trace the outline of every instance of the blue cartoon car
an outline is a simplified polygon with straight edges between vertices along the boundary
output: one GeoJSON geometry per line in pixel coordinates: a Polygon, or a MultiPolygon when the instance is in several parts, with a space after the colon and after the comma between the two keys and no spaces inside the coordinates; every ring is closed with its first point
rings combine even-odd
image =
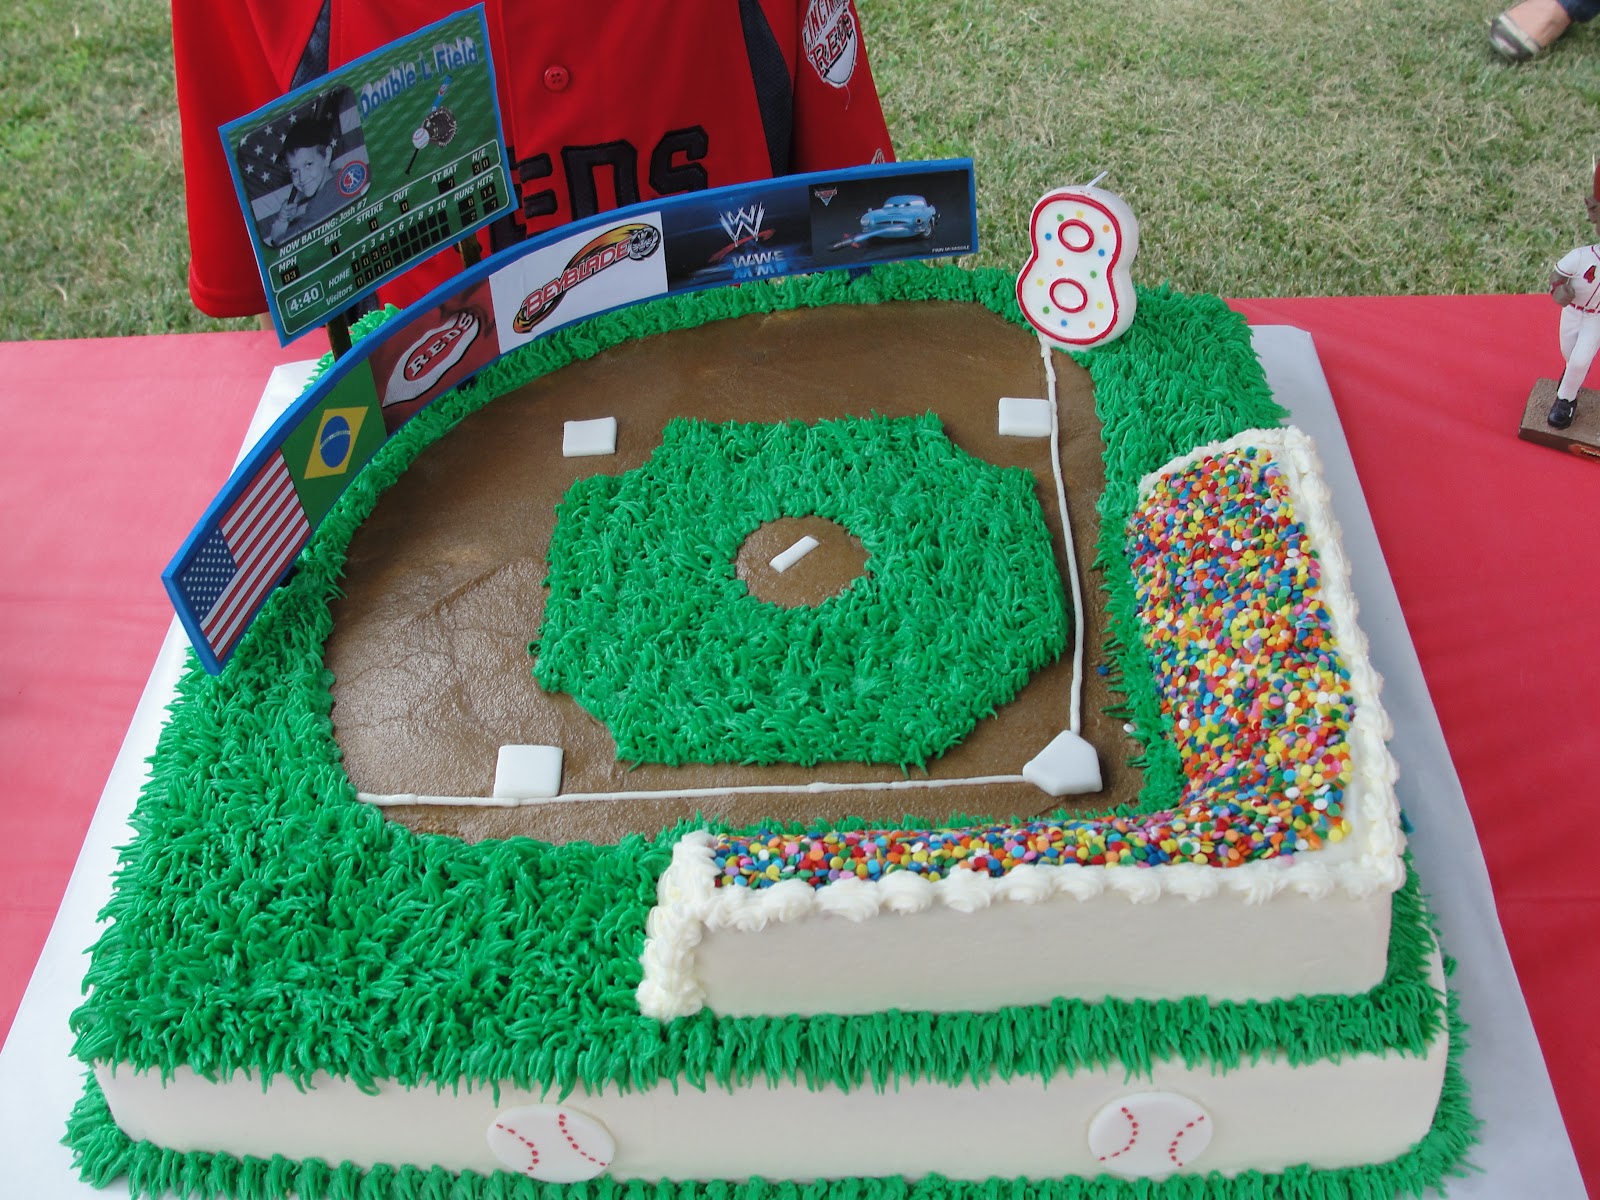
{"type": "Polygon", "coordinates": [[[919,195],[896,195],[887,199],[881,207],[871,209],[861,216],[861,233],[854,240],[857,244],[870,238],[931,238],[938,219],[938,210],[919,195]]]}

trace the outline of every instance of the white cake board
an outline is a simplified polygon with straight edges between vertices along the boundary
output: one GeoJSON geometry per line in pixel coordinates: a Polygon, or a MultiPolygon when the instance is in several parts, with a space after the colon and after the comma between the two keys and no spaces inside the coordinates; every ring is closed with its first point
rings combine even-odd
{"type": "MultiPolygon", "coordinates": [[[[1583,1200],[1586,1194],[1502,933],[1475,830],[1393,588],[1328,387],[1309,334],[1287,326],[1252,329],[1274,394],[1290,411],[1292,421],[1316,439],[1343,532],[1373,662],[1385,680],[1385,705],[1396,725],[1392,749],[1401,767],[1399,796],[1415,828],[1410,842],[1448,951],[1460,964],[1452,983],[1471,1031],[1463,1061],[1475,1111],[1484,1121],[1482,1140],[1469,1157],[1477,1172],[1447,1184],[1449,1200],[1516,1197],[1583,1200]]],[[[60,908],[0,1058],[0,1178],[19,1195],[41,1200],[101,1200],[127,1194],[121,1183],[101,1191],[79,1182],[60,1138],[82,1088],[84,1068],[72,1058],[67,1018],[79,1002],[86,950],[96,938],[96,914],[109,901],[118,848],[132,839],[129,818],[183,661],[186,638],[173,622],[102,795],[60,908]]],[[[275,368],[245,444],[258,437],[295,397],[311,363],[275,368]]]]}

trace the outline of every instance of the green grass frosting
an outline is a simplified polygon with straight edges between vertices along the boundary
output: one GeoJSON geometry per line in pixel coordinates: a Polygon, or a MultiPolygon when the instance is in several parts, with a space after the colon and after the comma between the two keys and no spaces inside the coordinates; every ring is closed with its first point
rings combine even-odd
{"type": "MultiPolygon", "coordinates": [[[[705,1012],[663,1025],[640,1015],[634,1000],[647,913],[681,827],[607,846],[514,839],[476,843],[412,832],[357,801],[332,735],[330,678],[321,659],[349,540],[382,493],[422,450],[475,409],[533,378],[626,341],[746,313],[827,304],[935,300],[976,302],[1018,323],[1008,274],[910,265],[883,267],[853,282],[836,273],[698,293],[609,314],[528,345],[418,415],[387,443],[339,501],[221,675],[208,676],[192,657],[161,735],[87,975],[88,997],[71,1019],[79,1059],[168,1072],[185,1065],[209,1078],[284,1076],[303,1085],[318,1070],[359,1083],[576,1087],[728,1086],[786,1080],[875,1088],[918,1077],[953,1083],[1119,1064],[1136,1075],[1165,1060],[1233,1067],[1273,1053],[1300,1063],[1377,1049],[1419,1054],[1446,1024],[1446,1001],[1426,976],[1433,939],[1414,879],[1395,896],[1388,975],[1372,993],[1261,1003],[1070,1001],[984,1013],[883,1013],[805,1018],[720,1018],[705,1012]]],[[[1108,445],[1099,555],[1110,597],[1116,666],[1141,729],[1160,727],[1132,619],[1132,587],[1118,542],[1138,477],[1179,452],[1279,418],[1240,320],[1215,299],[1142,290],[1139,320],[1120,341],[1085,355],[1108,445]]],[[[136,1190],[163,1187],[263,1198],[297,1187],[304,1196],[482,1197],[544,1195],[536,1184],[399,1168],[360,1173],[314,1164],[175,1154],[121,1139],[92,1086],[68,1134],[87,1178],[130,1172],[136,1190]]],[[[872,1181],[855,1188],[864,1197],[1010,1195],[1010,1186],[872,1181]]],[[[1147,1192],[1065,1181],[1050,1196],[1248,1196],[1202,1180],[1147,1192]]],[[[819,1189],[757,1183],[672,1187],[684,1196],[822,1196],[819,1189]]],[[[1146,796],[1177,794],[1177,757],[1158,741],[1145,752],[1146,796]]],[[[1445,1104],[1452,1146],[1470,1138],[1470,1113],[1445,1104]]],[[[582,1195],[665,1194],[600,1181],[582,1195]]],[[[1333,1196],[1312,1174],[1286,1195],[1333,1196]]]]}
{"type": "Polygon", "coordinates": [[[1070,633],[1066,603],[1031,472],[994,466],[954,446],[933,414],[770,424],[672,421],[648,463],[620,475],[595,474],[576,481],[558,506],[550,548],[549,593],[533,672],[543,689],[570,693],[612,732],[621,760],[681,764],[865,762],[920,766],[955,745],[984,717],[1014,697],[1037,669],[1058,657],[1070,633]],[[784,607],[755,598],[735,573],[734,559],[745,539],[767,521],[808,516],[826,517],[856,537],[869,555],[862,576],[821,604],[784,607]]]}

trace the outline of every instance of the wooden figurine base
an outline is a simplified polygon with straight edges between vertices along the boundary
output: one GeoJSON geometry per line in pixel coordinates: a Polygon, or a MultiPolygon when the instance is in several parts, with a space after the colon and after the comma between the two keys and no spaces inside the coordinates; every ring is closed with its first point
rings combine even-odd
{"type": "Polygon", "coordinates": [[[1600,459],[1600,391],[1585,388],[1578,391],[1576,415],[1571,425],[1564,429],[1557,429],[1547,424],[1547,416],[1556,396],[1557,382],[1549,379],[1538,379],[1531,392],[1521,422],[1519,438],[1584,457],[1600,459]]]}

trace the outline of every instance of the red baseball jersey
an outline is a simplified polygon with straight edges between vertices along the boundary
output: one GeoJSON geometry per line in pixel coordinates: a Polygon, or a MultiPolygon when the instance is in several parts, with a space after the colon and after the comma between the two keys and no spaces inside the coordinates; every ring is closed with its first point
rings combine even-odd
{"type": "MultiPolygon", "coordinates": [[[[853,0],[686,0],[680,3],[610,0],[560,4],[486,0],[486,14],[504,126],[521,208],[493,231],[495,245],[633,201],[785,174],[893,159],[853,0]]],[[[173,32],[191,248],[190,291],[196,306],[213,317],[240,316],[266,311],[266,301],[217,127],[334,68],[459,10],[462,0],[173,0],[173,32]]],[[[436,255],[384,289],[383,299],[404,305],[460,268],[454,250],[436,255]]]]}

